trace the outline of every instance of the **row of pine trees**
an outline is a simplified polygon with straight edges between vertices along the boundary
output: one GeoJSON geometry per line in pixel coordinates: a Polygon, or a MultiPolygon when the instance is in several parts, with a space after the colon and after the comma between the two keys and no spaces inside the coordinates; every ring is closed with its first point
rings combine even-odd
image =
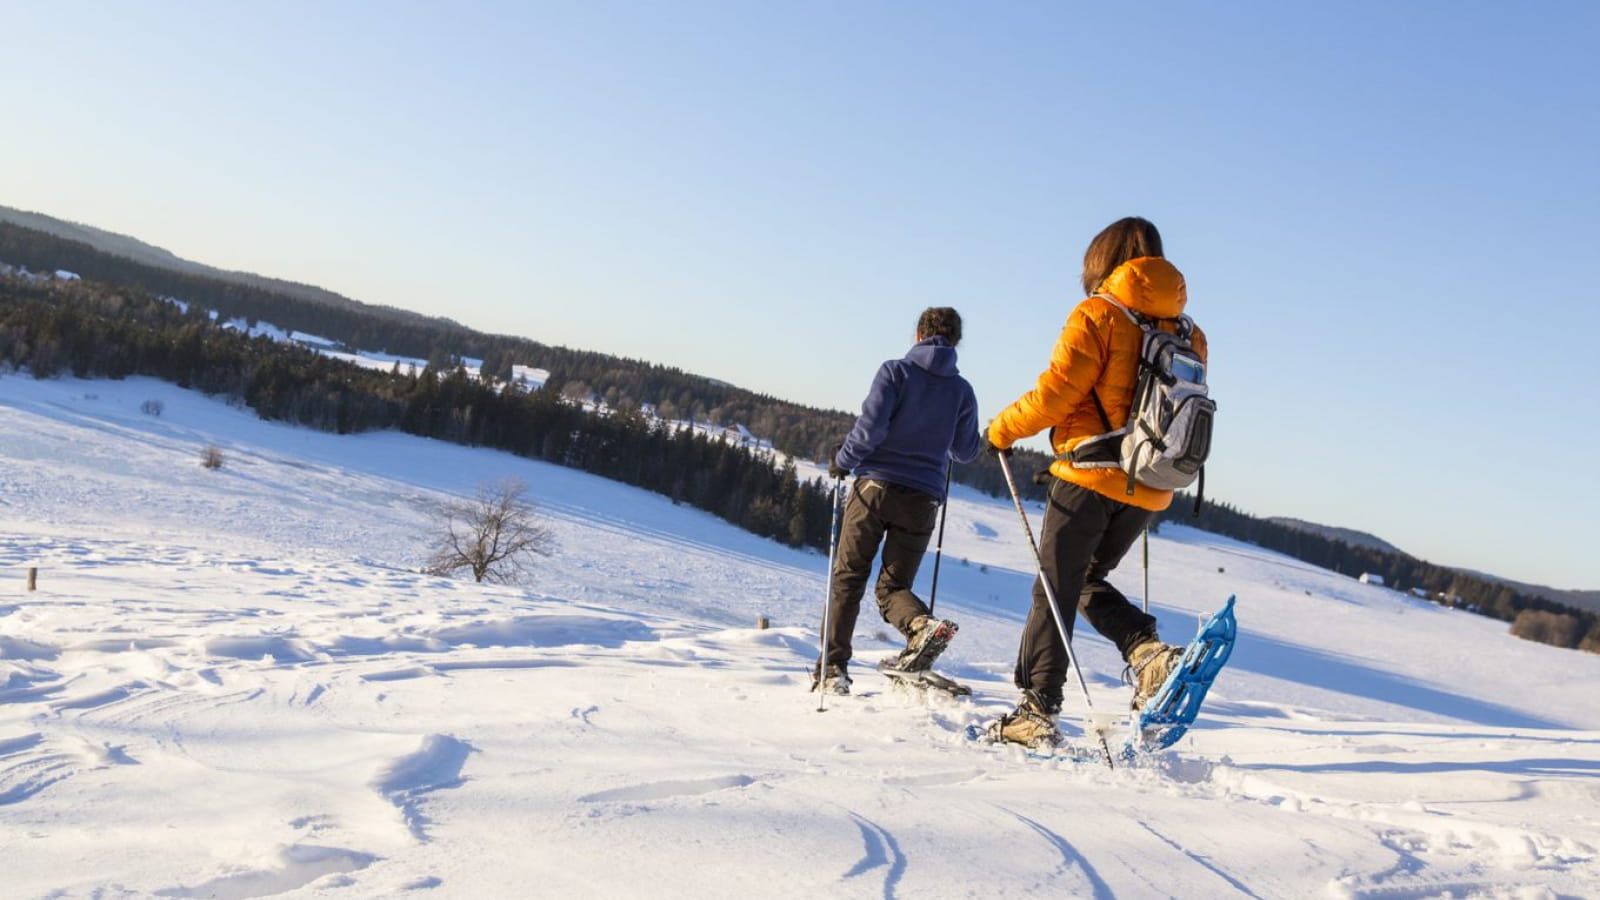
{"type": "Polygon", "coordinates": [[[467,445],[489,447],[578,469],[657,492],[709,512],[752,532],[793,545],[827,549],[830,495],[820,481],[799,482],[792,461],[779,465],[772,453],[755,452],[707,432],[624,411],[593,415],[551,389],[521,391],[504,383],[470,377],[462,367],[405,372],[368,369],[214,324],[208,316],[142,293],[80,280],[36,280],[0,276],[0,363],[45,378],[67,373],[86,378],[151,376],[243,403],[262,417],[342,433],[389,429],[467,445]]]}

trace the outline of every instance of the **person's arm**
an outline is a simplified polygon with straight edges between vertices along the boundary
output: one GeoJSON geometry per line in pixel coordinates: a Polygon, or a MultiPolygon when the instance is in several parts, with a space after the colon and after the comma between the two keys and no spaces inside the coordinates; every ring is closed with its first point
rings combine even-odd
{"type": "Polygon", "coordinates": [[[970,463],[982,452],[984,440],[979,428],[978,412],[975,395],[969,385],[958,415],[955,432],[955,438],[950,451],[951,458],[960,463],[970,463]]]}
{"type": "Polygon", "coordinates": [[[835,461],[845,471],[853,471],[886,439],[899,391],[899,374],[890,361],[880,366],[862,406],[861,412],[837,454],[835,461]]]}
{"type": "Polygon", "coordinates": [[[1018,441],[1065,422],[1073,410],[1084,401],[1102,374],[1109,352],[1088,312],[1088,301],[1084,301],[1071,313],[1059,337],[1046,370],[1040,374],[1035,387],[998,414],[990,424],[987,437],[994,446],[1005,450],[1018,441]]]}

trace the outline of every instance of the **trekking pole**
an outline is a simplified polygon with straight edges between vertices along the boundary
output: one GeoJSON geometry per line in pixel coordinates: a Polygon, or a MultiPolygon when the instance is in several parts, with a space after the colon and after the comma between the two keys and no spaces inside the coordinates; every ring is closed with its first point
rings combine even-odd
{"type": "Polygon", "coordinates": [[[942,545],[951,479],[952,468],[947,460],[944,498],[941,502],[935,560],[929,594],[928,609],[930,618],[933,614],[942,552],[942,545]]]}
{"type": "Polygon", "coordinates": [[[1143,531],[1142,537],[1143,563],[1143,611],[1148,615],[1149,609],[1149,530],[1147,526],[1143,531]]]}
{"type": "Polygon", "coordinates": [[[814,687],[819,696],[818,712],[825,712],[826,691],[824,682],[826,671],[826,661],[828,648],[829,622],[833,581],[833,572],[837,546],[841,503],[840,498],[843,482],[843,478],[836,478],[831,496],[832,511],[830,528],[828,565],[826,575],[821,633],[821,646],[814,687]]]}
{"type": "MultiPolygon", "coordinates": [[[[1029,545],[1036,561],[1038,576],[1063,644],[1070,666],[1076,677],[1085,700],[1087,714],[1086,719],[1092,726],[1093,704],[1083,675],[1071,648],[1070,639],[1050,581],[1046,574],[1043,561],[1021,498],[1008,463],[1008,453],[1003,451],[998,454],[999,462],[1016,508],[1022,521],[1029,545]]],[[[1113,757],[1103,730],[1096,729],[1100,739],[1108,767],[1114,769],[1113,757]]]]}

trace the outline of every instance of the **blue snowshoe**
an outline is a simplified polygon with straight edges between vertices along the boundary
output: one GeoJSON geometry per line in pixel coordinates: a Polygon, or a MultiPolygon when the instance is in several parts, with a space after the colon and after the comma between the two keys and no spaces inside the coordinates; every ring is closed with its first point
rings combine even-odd
{"type": "Polygon", "coordinates": [[[1125,743],[1123,756],[1130,759],[1140,752],[1149,752],[1169,747],[1180,739],[1195,720],[1208,689],[1229,658],[1235,643],[1237,628],[1233,611],[1235,597],[1230,596],[1225,605],[1200,627],[1198,634],[1185,649],[1179,662],[1158,691],[1142,706],[1135,719],[1133,732],[1125,743]]]}

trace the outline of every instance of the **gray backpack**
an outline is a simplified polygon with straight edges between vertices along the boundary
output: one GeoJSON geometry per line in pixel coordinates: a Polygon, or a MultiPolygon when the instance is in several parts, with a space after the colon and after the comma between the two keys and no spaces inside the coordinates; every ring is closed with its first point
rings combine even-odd
{"type": "Polygon", "coordinates": [[[1203,494],[1203,465],[1209,454],[1216,403],[1210,398],[1205,381],[1205,367],[1191,345],[1193,322],[1186,316],[1178,316],[1176,333],[1166,332],[1106,294],[1099,294],[1141,328],[1143,335],[1139,364],[1127,425],[1114,431],[1097,394],[1090,392],[1107,432],[1088,438],[1062,456],[1075,468],[1120,468],[1128,474],[1127,493],[1133,495],[1136,483],[1163,490],[1175,490],[1187,487],[1199,477],[1203,494]]]}

